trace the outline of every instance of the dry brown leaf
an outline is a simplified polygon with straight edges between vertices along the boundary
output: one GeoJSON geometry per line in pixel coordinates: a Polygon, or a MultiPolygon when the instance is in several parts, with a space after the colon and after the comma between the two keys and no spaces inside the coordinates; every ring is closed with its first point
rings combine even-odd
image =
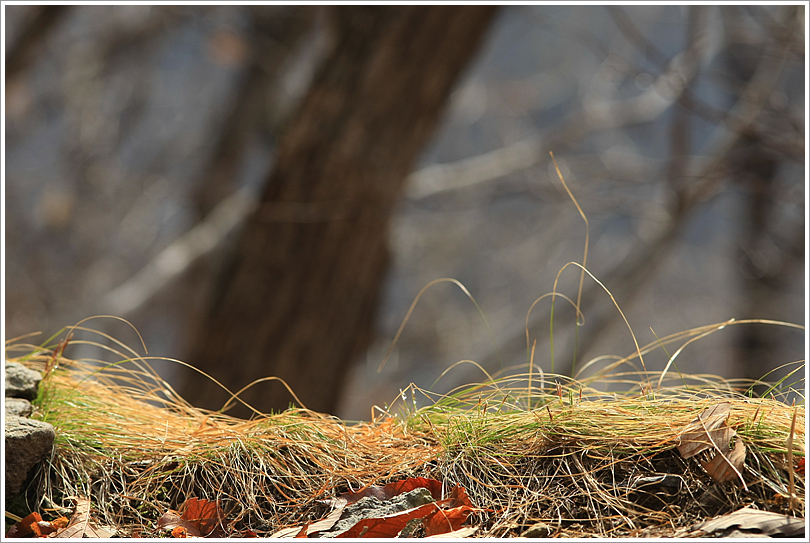
{"type": "Polygon", "coordinates": [[[680,440],[677,449],[683,458],[689,458],[715,445],[721,450],[728,447],[730,440],[735,434],[734,430],[728,427],[725,423],[729,415],[731,406],[729,402],[723,402],[705,410],[684,429],[679,436],[680,440]]]}
{"type": "Polygon", "coordinates": [[[307,536],[316,532],[327,531],[339,520],[343,512],[343,508],[341,507],[334,510],[322,520],[313,523],[307,527],[305,532],[307,536]]]}
{"type": "Polygon", "coordinates": [[[116,532],[107,528],[99,526],[92,520],[90,515],[91,503],[89,499],[85,498],[78,498],[76,501],[75,511],[67,527],[63,530],[54,535],[54,537],[61,538],[95,538],[108,539],[112,537],[116,532]]]}
{"type": "MultiPolygon", "coordinates": [[[[716,454],[712,460],[708,462],[701,462],[707,473],[712,476],[715,481],[722,482],[733,480],[739,477],[742,481],[742,472],[746,454],[746,448],[741,439],[737,438],[733,451],[720,453],[716,454]]],[[[729,448],[726,445],[725,450],[729,448]]]]}
{"type": "Polygon", "coordinates": [[[744,531],[752,531],[758,535],[767,536],[779,535],[789,537],[799,537],[804,533],[805,519],[745,507],[739,510],[705,522],[699,526],[698,530],[709,533],[724,531],[734,528],[744,531]]]}

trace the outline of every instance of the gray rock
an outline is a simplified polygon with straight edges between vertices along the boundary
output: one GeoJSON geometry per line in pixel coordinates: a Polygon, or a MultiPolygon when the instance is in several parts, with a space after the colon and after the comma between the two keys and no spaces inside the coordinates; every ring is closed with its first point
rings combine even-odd
{"type": "Polygon", "coordinates": [[[550,535],[552,530],[550,526],[545,523],[540,522],[531,526],[522,533],[520,537],[531,538],[548,538],[550,535]]]}
{"type": "Polygon", "coordinates": [[[55,436],[54,427],[47,423],[17,416],[5,416],[5,495],[7,499],[19,494],[22,490],[30,470],[39,462],[48,456],[52,448],[55,436]]]}
{"type": "Polygon", "coordinates": [[[5,416],[8,417],[12,416],[29,417],[32,412],[32,405],[28,400],[21,398],[5,398],[5,416]]]}
{"type": "Polygon", "coordinates": [[[346,507],[341,517],[330,530],[321,533],[320,538],[333,538],[348,530],[363,519],[383,517],[427,504],[435,501],[427,488],[417,488],[409,492],[398,495],[388,501],[383,501],[371,496],[362,498],[357,502],[346,507]]]}
{"type": "Polygon", "coordinates": [[[43,376],[38,372],[30,369],[18,363],[7,361],[5,367],[5,396],[22,398],[30,400],[35,400],[37,393],[37,388],[43,376]]]}

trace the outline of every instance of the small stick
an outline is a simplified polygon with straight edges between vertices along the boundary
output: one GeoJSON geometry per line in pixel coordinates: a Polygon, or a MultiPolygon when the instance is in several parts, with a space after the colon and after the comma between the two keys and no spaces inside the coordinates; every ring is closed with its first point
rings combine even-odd
{"type": "Polygon", "coordinates": [[[795,512],[798,508],[798,501],[795,492],[795,487],[793,457],[793,443],[797,413],[797,409],[794,407],[790,433],[787,439],[788,471],[789,475],[789,507],[792,512],[795,512]]]}
{"type": "Polygon", "coordinates": [[[65,338],[58,343],[56,347],[53,351],[50,359],[46,365],[45,372],[46,376],[53,372],[58,366],[58,358],[63,355],[64,351],[68,344],[73,338],[73,332],[70,332],[65,338]]]}

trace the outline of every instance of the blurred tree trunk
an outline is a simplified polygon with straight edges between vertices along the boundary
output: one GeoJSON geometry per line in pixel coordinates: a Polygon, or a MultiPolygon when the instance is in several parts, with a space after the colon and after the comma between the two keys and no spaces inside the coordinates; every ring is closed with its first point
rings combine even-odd
{"type": "Polygon", "coordinates": [[[70,6],[62,5],[47,5],[45,6],[31,6],[30,10],[36,10],[34,14],[26,23],[15,39],[13,43],[8,44],[6,52],[5,74],[7,82],[12,80],[32,62],[38,49],[42,47],[44,39],[65,16],[68,12],[70,6]]]}
{"type": "MultiPolygon", "coordinates": [[[[775,151],[762,136],[764,132],[750,130],[741,136],[729,153],[727,164],[732,173],[731,177],[742,192],[744,199],[742,211],[745,216],[737,233],[738,273],[738,309],[740,317],[790,321],[786,307],[779,301],[795,279],[795,274],[803,272],[804,252],[804,223],[786,220],[780,213],[784,205],[779,196],[783,192],[780,165],[786,159],[775,151]]],[[[791,359],[783,348],[795,332],[780,327],[762,326],[745,326],[735,330],[733,350],[736,377],[774,382],[776,377],[765,373],[791,359]]],[[[742,19],[738,10],[728,6],[726,19],[730,43],[725,60],[727,70],[740,93],[750,87],[763,54],[763,45],[749,42],[747,36],[738,34],[740,28],[733,24],[742,19]]],[[[792,13],[796,6],[784,6],[784,18],[789,19],[796,17],[792,13]]],[[[763,384],[753,388],[757,394],[764,393],[770,386],[763,384]]],[[[774,31],[773,40],[777,42],[783,39],[774,31]]],[[[766,107],[760,117],[770,114],[766,107]]]]}
{"type": "Polygon", "coordinates": [[[219,140],[210,160],[206,173],[198,187],[195,198],[200,215],[205,216],[219,203],[238,188],[239,171],[252,138],[261,131],[277,131],[270,114],[270,102],[268,98],[279,84],[283,65],[290,61],[291,53],[296,49],[313,25],[318,8],[314,6],[265,5],[261,6],[250,6],[253,26],[250,33],[251,63],[240,88],[232,110],[218,135],[219,140]]]}
{"type": "MultiPolygon", "coordinates": [[[[258,210],[250,217],[242,233],[233,259],[227,266],[210,311],[193,339],[190,362],[235,392],[257,378],[272,376],[283,378],[309,410],[333,412],[352,362],[366,351],[372,337],[373,320],[388,259],[388,222],[406,177],[433,132],[455,80],[475,52],[495,12],[492,6],[354,6],[331,8],[335,34],[334,47],[314,79],[307,96],[280,143],[275,168],[268,181],[258,210]]],[[[220,409],[229,396],[207,379],[195,374],[180,388],[183,396],[195,405],[220,409]]],[[[240,396],[258,410],[285,409],[294,400],[278,383],[260,383],[240,396]]],[[[229,412],[244,416],[250,412],[240,407],[229,412]]]]}

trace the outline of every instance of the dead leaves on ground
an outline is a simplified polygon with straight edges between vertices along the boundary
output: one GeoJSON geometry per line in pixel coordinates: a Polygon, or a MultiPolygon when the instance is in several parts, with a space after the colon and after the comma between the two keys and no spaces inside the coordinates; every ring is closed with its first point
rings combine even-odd
{"type": "MultiPolygon", "coordinates": [[[[462,526],[472,512],[485,510],[474,507],[464,488],[456,485],[446,498],[442,496],[443,485],[440,481],[424,478],[411,478],[381,486],[368,486],[356,492],[349,492],[325,502],[335,508],[328,516],[317,522],[279,531],[272,537],[318,537],[331,530],[330,536],[345,538],[379,538],[396,537],[403,533],[423,536],[464,537],[471,535],[476,529],[462,526]],[[348,508],[370,505],[365,515],[336,532],[334,528],[348,508]],[[397,500],[402,504],[401,509],[387,514],[374,515],[383,508],[374,509],[373,504],[389,504],[397,500]],[[365,498],[365,504],[359,504],[365,498]]],[[[167,510],[157,523],[157,529],[174,538],[200,537],[221,538],[230,535],[225,529],[225,516],[217,501],[191,497],[177,511],[167,510]]],[[[71,520],[61,517],[53,521],[43,521],[39,513],[32,513],[13,526],[5,537],[111,538],[116,532],[100,526],[91,517],[89,499],[78,498],[71,520]]],[[[240,537],[257,537],[254,532],[247,530],[240,537]]]]}
{"type": "Polygon", "coordinates": [[[68,521],[66,517],[60,517],[53,521],[43,521],[39,513],[32,512],[14,525],[9,530],[6,534],[6,538],[27,537],[50,537],[54,532],[67,527],[68,521]]]}
{"type": "MultiPolygon", "coordinates": [[[[220,538],[234,535],[227,533],[224,526],[225,516],[216,500],[200,499],[193,497],[186,500],[181,506],[179,511],[171,510],[166,511],[158,521],[157,526],[159,530],[169,530],[172,537],[177,538],[202,537],[220,538]]],[[[256,537],[255,533],[249,529],[236,536],[244,538],[256,537]]]]}
{"type": "Polygon", "coordinates": [[[221,537],[225,535],[222,525],[224,517],[217,501],[212,501],[193,497],[186,500],[179,511],[169,510],[165,512],[158,522],[158,529],[165,530],[171,530],[172,536],[177,538],[190,537],[221,537]]]}
{"type": "Polygon", "coordinates": [[[681,456],[686,459],[706,451],[712,451],[716,453],[709,460],[701,461],[701,465],[714,480],[721,482],[739,479],[747,489],[742,473],[746,454],[746,447],[738,436],[732,450],[731,443],[736,434],[735,430],[727,425],[727,420],[730,413],[731,406],[730,402],[722,402],[705,410],[697,417],[681,432],[677,449],[681,456]]]}
{"type": "MultiPolygon", "coordinates": [[[[442,482],[433,479],[421,478],[410,478],[382,486],[368,486],[356,492],[349,492],[325,502],[335,508],[330,514],[320,521],[302,526],[280,530],[270,537],[318,537],[327,533],[330,537],[347,538],[388,538],[420,535],[426,537],[435,536],[452,537],[455,533],[459,537],[466,537],[475,531],[461,527],[472,512],[487,510],[474,507],[463,487],[456,485],[446,498],[442,497],[442,482]],[[430,496],[427,503],[422,503],[406,509],[379,515],[374,512],[388,510],[383,505],[400,497],[414,496],[415,501],[426,492],[419,493],[418,489],[426,489],[430,496]],[[352,526],[335,532],[333,528],[354,504],[360,505],[365,498],[366,511],[354,520],[349,520],[352,526]]],[[[412,503],[401,499],[401,503],[412,503]]]]}
{"type": "Polygon", "coordinates": [[[6,534],[6,538],[33,537],[78,538],[97,538],[108,539],[115,535],[115,530],[100,526],[91,517],[90,511],[91,507],[90,500],[86,498],[77,498],[74,512],[70,521],[65,517],[60,517],[52,521],[43,521],[39,513],[33,512],[11,527],[6,534]]]}

